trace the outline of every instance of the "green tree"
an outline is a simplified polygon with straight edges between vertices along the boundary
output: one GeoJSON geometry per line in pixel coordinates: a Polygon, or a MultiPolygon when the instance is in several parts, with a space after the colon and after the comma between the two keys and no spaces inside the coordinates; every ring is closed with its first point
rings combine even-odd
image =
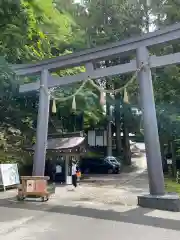
{"type": "MultiPolygon", "coordinates": [[[[41,1],[24,1],[10,1],[0,1],[0,5],[1,9],[0,13],[1,23],[0,46],[1,55],[10,63],[21,63],[34,61],[59,55],[64,53],[64,46],[69,43],[73,39],[71,26],[72,22],[68,15],[59,12],[53,5],[52,1],[44,1],[43,5],[41,1]],[[62,43],[63,47],[60,48],[62,43]]],[[[23,95],[19,95],[15,90],[11,95],[12,89],[11,81],[14,81],[14,75],[10,70],[6,71],[4,67],[7,65],[2,57],[1,66],[1,80],[0,89],[4,96],[3,98],[1,93],[0,108],[4,113],[0,118],[1,126],[1,136],[3,143],[1,146],[3,150],[7,149],[9,150],[5,152],[7,157],[3,158],[7,160],[10,153],[10,157],[13,152],[19,155],[22,150],[22,146],[31,144],[32,139],[34,135],[34,123],[37,117],[38,97],[36,93],[23,95]]],[[[39,76],[34,76],[36,77],[22,79],[22,81],[36,81],[39,76]]]]}

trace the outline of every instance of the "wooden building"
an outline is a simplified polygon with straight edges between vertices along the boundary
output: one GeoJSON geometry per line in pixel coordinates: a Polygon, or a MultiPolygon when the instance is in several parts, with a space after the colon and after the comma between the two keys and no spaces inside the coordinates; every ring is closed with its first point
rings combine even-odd
{"type": "MultiPolygon", "coordinates": [[[[107,147],[107,130],[106,130],[102,128],[95,128],[93,129],[89,129],[87,132],[87,146],[91,148],[91,147],[95,148],[93,147],[107,147]]],[[[115,150],[116,146],[116,135],[117,134],[113,133],[112,138],[112,146],[115,150]]],[[[129,136],[129,137],[133,137],[135,135],[130,133],[129,136]]],[[[121,136],[123,136],[123,133],[121,133],[121,136]]]]}
{"type": "MultiPolygon", "coordinates": [[[[65,180],[66,184],[71,184],[71,177],[72,173],[71,170],[72,164],[72,160],[79,160],[80,156],[82,156],[86,151],[86,146],[85,137],[83,136],[74,136],[71,134],[67,134],[63,136],[59,137],[57,136],[60,134],[55,134],[50,136],[47,141],[46,156],[47,158],[51,158],[51,160],[55,163],[59,160],[64,163],[65,169],[65,180]]],[[[30,151],[34,151],[35,147],[35,144],[34,146],[30,148],[26,148],[26,150],[30,151]]]]}

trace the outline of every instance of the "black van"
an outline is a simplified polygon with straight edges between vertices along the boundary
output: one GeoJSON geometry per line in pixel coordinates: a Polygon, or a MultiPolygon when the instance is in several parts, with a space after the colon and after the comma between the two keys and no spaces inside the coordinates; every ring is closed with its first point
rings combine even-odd
{"type": "Polygon", "coordinates": [[[82,173],[110,173],[108,174],[114,173],[118,174],[120,172],[121,164],[113,157],[108,157],[104,159],[102,158],[89,157],[91,158],[83,158],[79,161],[78,165],[81,170],[82,173]]]}

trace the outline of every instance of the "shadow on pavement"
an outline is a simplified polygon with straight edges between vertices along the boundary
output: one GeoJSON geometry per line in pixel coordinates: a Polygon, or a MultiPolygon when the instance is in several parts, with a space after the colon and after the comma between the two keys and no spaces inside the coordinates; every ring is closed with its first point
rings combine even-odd
{"type": "MultiPolygon", "coordinates": [[[[79,206],[65,206],[61,204],[57,205],[51,205],[48,203],[38,203],[20,202],[16,202],[11,198],[12,199],[8,199],[0,200],[0,207],[9,208],[31,210],[35,210],[39,211],[64,214],[85,217],[94,218],[98,219],[114,221],[128,223],[155,227],[174,230],[180,231],[180,220],[176,220],[159,218],[155,217],[147,216],[144,215],[152,211],[151,209],[144,209],[139,207],[135,209],[126,211],[127,212],[116,212],[112,210],[101,210],[90,208],[83,207],[79,206]]],[[[163,213],[166,214],[166,212],[163,213]]]]}

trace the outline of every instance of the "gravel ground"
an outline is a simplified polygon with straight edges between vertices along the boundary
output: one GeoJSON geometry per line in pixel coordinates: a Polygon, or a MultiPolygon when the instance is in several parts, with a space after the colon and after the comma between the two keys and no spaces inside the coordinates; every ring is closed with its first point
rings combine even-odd
{"type": "MultiPolygon", "coordinates": [[[[133,159],[133,168],[128,172],[124,172],[120,174],[116,175],[94,175],[89,176],[88,181],[84,181],[79,185],[75,191],[71,191],[72,187],[70,186],[57,185],[56,189],[56,193],[49,202],[49,204],[55,204],[62,201],[75,202],[93,202],[105,204],[115,204],[129,206],[135,206],[137,203],[137,195],[138,195],[148,192],[148,184],[146,168],[146,160],[144,156],[142,157],[133,159]]],[[[10,198],[16,195],[16,193],[13,189],[12,191],[8,191],[0,194],[0,199],[10,198]]]]}

